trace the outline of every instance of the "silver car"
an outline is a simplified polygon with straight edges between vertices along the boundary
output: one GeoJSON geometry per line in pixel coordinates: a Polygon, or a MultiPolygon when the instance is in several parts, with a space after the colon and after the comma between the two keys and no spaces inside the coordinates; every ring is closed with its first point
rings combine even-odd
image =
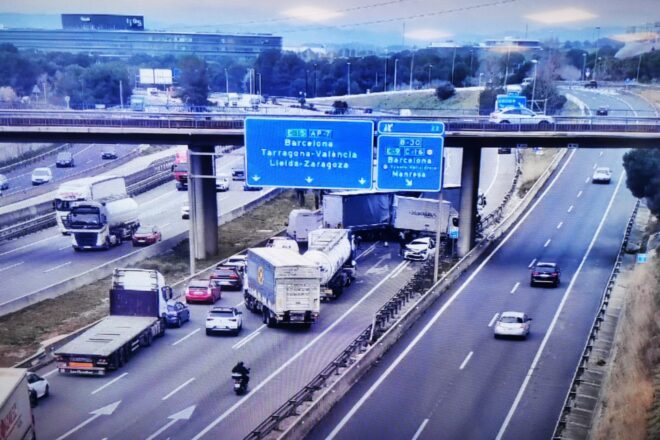
{"type": "Polygon", "coordinates": [[[541,128],[547,128],[556,121],[548,115],[538,114],[526,108],[509,107],[490,114],[489,122],[493,123],[504,124],[537,125],[541,128]]]}
{"type": "Polygon", "coordinates": [[[612,171],[607,167],[597,167],[592,176],[592,183],[604,183],[609,184],[611,180],[612,171]]]}
{"type": "Polygon", "coordinates": [[[529,333],[531,324],[532,318],[528,317],[525,313],[512,311],[507,311],[502,313],[498,320],[496,322],[494,329],[494,338],[505,337],[511,337],[526,338],[529,333]]]}

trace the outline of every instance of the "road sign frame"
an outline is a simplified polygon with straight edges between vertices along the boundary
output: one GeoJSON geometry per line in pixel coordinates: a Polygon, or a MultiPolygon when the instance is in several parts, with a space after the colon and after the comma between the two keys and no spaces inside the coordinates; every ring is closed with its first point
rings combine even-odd
{"type": "Polygon", "coordinates": [[[383,120],[378,122],[377,129],[378,135],[388,135],[395,134],[429,136],[444,136],[446,128],[444,122],[436,121],[395,121],[383,120]],[[404,129],[408,129],[408,131],[386,130],[385,126],[390,125],[394,128],[400,127],[404,129]],[[442,129],[438,131],[432,130],[433,127],[439,127],[442,129]],[[416,130],[416,128],[427,128],[430,130],[416,130]]]}
{"type": "Polygon", "coordinates": [[[306,118],[246,117],[245,122],[245,169],[247,186],[309,189],[355,189],[368,190],[373,189],[373,148],[374,122],[370,120],[319,118],[306,118]],[[301,162],[318,162],[318,166],[311,167],[292,165],[301,162]],[[301,142],[320,143],[331,143],[331,146],[308,145],[296,145],[301,142]],[[327,157],[316,157],[318,151],[339,156],[327,157]],[[277,156],[265,156],[264,151],[277,152],[277,156]],[[305,161],[306,155],[312,153],[311,161],[305,161]],[[319,137],[312,135],[311,131],[319,131],[319,137]],[[324,170],[323,176],[318,174],[318,170],[324,170]],[[334,163],[339,166],[323,165],[334,163]],[[314,149],[306,152],[307,147],[314,149]],[[273,161],[277,164],[285,164],[273,166],[273,161]]]}
{"type": "MultiPolygon", "coordinates": [[[[396,133],[396,134],[380,134],[377,141],[377,154],[376,189],[386,191],[419,191],[438,192],[442,190],[443,170],[443,162],[444,136],[430,136],[426,135],[396,133]],[[411,186],[403,185],[401,186],[385,184],[383,174],[383,164],[381,160],[384,156],[381,149],[381,142],[391,139],[407,138],[418,139],[422,141],[430,141],[439,142],[438,151],[433,158],[439,161],[431,166],[437,169],[432,172],[437,173],[437,180],[424,178],[426,182],[430,179],[435,186],[429,187],[424,187],[412,185],[411,186]]],[[[435,146],[425,146],[422,144],[417,148],[424,149],[435,146]]]]}

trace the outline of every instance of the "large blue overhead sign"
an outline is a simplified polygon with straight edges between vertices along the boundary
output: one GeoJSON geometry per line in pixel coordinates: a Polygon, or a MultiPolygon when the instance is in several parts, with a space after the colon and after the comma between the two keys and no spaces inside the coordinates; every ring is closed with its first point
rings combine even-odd
{"type": "Polygon", "coordinates": [[[378,141],[378,155],[377,188],[384,190],[421,191],[437,191],[441,190],[442,163],[444,140],[444,124],[437,122],[416,122],[380,121],[378,127],[379,134],[378,141]]]}
{"type": "Polygon", "coordinates": [[[256,118],[249,117],[245,121],[246,170],[246,184],[254,186],[269,186],[303,188],[342,189],[368,189],[372,187],[373,174],[372,164],[373,122],[369,121],[322,119],[256,118]]]}
{"type": "Polygon", "coordinates": [[[514,94],[509,94],[505,95],[497,95],[496,102],[496,111],[511,107],[520,108],[524,108],[527,104],[527,100],[526,96],[522,95],[514,94]]]}

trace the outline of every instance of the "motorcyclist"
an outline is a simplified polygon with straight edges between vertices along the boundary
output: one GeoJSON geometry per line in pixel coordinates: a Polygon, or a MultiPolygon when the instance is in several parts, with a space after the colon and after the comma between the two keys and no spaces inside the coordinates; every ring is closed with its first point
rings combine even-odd
{"type": "Polygon", "coordinates": [[[244,385],[247,386],[247,385],[249,381],[249,377],[250,369],[244,366],[244,362],[240,361],[232,368],[232,373],[236,373],[241,374],[244,385]]]}

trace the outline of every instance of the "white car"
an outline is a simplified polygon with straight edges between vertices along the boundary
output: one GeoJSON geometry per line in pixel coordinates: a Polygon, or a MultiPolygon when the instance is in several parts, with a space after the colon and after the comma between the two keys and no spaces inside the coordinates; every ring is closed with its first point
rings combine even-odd
{"type": "Polygon", "coordinates": [[[538,114],[526,108],[509,107],[490,114],[489,122],[493,123],[502,124],[538,125],[540,127],[546,128],[550,125],[555,123],[554,118],[546,115],[538,114]]]}
{"type": "Polygon", "coordinates": [[[242,312],[238,311],[235,307],[212,307],[209,311],[206,320],[205,326],[207,335],[211,335],[215,332],[230,332],[237,336],[242,328],[242,312]]]}
{"type": "Polygon", "coordinates": [[[190,215],[190,208],[188,204],[187,203],[181,206],[181,215],[182,219],[189,219],[190,215]]]}
{"type": "Polygon", "coordinates": [[[221,265],[226,266],[230,266],[235,267],[242,273],[244,272],[247,264],[247,255],[243,254],[236,254],[230,257],[221,265]]]}
{"type": "Polygon", "coordinates": [[[219,174],[217,175],[216,176],[216,190],[219,191],[228,191],[229,189],[230,182],[230,178],[228,174],[219,174]]]}
{"type": "Polygon", "coordinates": [[[33,170],[31,177],[32,185],[38,185],[50,182],[52,179],[52,173],[50,169],[46,167],[41,167],[33,170]]]}
{"type": "Polygon", "coordinates": [[[412,241],[406,245],[403,255],[404,259],[411,260],[425,261],[430,257],[435,247],[435,241],[427,236],[423,238],[419,238],[412,241]]]}
{"type": "Polygon", "coordinates": [[[513,337],[526,338],[529,333],[532,319],[528,317],[525,313],[512,311],[506,311],[501,314],[494,327],[494,338],[505,337],[513,337]]]}
{"type": "Polygon", "coordinates": [[[36,399],[49,396],[49,385],[48,381],[44,378],[33,372],[28,372],[27,375],[28,388],[32,398],[36,399]]]}
{"type": "Polygon", "coordinates": [[[605,183],[609,184],[611,180],[612,171],[607,167],[597,167],[592,176],[592,183],[605,183]]]}

